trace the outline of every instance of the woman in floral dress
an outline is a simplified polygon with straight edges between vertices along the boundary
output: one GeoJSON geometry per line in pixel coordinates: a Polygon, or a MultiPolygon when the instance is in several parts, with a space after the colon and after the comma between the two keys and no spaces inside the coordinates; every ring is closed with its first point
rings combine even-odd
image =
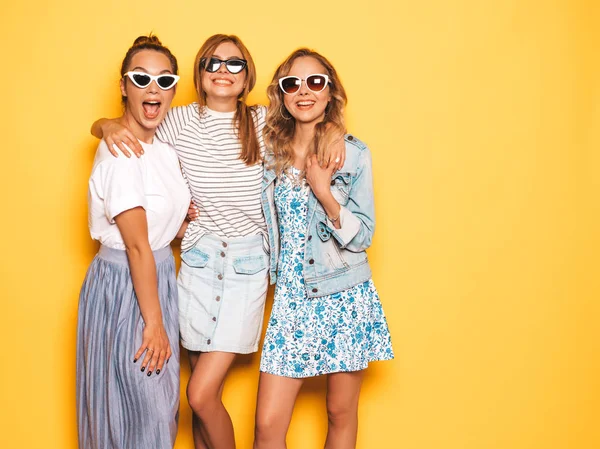
{"type": "Polygon", "coordinates": [[[300,49],[291,54],[278,68],[268,89],[270,103],[265,130],[265,137],[268,151],[263,198],[267,223],[279,223],[270,227],[272,256],[278,257],[275,299],[263,347],[256,419],[255,449],[286,448],[285,439],[297,395],[305,378],[327,374],[327,405],[329,420],[326,448],[352,448],[356,445],[358,400],[364,371],[371,361],[393,359],[393,353],[387,322],[373,282],[365,251],[370,246],[374,229],[374,210],[370,150],[352,135],[345,135],[346,157],[343,167],[338,171],[322,162],[328,149],[345,129],[343,112],[347,97],[334,68],[322,55],[307,49],[300,49]]]}

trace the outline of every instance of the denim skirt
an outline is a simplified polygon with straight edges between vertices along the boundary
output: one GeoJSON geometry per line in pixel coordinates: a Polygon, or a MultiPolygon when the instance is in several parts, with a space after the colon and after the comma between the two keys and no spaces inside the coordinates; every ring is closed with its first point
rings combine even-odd
{"type": "Polygon", "coordinates": [[[78,314],[76,390],[79,449],[171,449],[174,444],[177,430],[179,401],[179,362],[177,292],[174,261],[170,246],[153,252],[157,268],[159,299],[165,327],[173,355],[158,376],[154,373],[150,376],[140,370],[141,361],[133,362],[134,356],[141,345],[144,323],[133,286],[126,252],[101,246],[88,271],[80,293],[78,314]]]}
{"type": "Polygon", "coordinates": [[[263,247],[263,237],[259,235],[240,238],[223,238],[210,235],[203,235],[194,247],[181,255],[182,262],[178,277],[179,297],[179,317],[181,345],[188,350],[205,352],[220,351],[242,354],[257,352],[263,319],[265,302],[268,286],[268,257],[263,247]]]}

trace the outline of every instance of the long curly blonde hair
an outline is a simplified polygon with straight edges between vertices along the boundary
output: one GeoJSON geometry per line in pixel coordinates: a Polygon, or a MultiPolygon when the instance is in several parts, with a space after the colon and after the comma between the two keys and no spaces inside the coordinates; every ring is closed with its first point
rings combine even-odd
{"type": "Polygon", "coordinates": [[[325,111],[324,120],[315,126],[315,134],[311,149],[309,149],[308,156],[316,153],[319,163],[326,159],[329,153],[328,149],[333,141],[345,133],[344,111],[347,101],[345,90],[334,67],[325,57],[313,50],[306,48],[300,48],[293,52],[276,70],[272,80],[267,89],[269,104],[265,127],[263,132],[265,141],[267,147],[269,168],[275,169],[276,175],[280,175],[292,166],[294,159],[293,151],[290,144],[294,136],[295,128],[295,121],[285,107],[283,99],[284,94],[279,87],[279,79],[288,75],[295,60],[302,57],[312,57],[322,64],[330,80],[329,84],[331,99],[325,111]]]}

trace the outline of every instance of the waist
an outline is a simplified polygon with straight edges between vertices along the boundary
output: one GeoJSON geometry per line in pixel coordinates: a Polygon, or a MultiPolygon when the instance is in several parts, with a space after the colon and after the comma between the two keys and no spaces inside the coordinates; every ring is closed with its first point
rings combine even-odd
{"type": "MultiPolygon", "coordinates": [[[[127,254],[125,250],[116,249],[103,245],[101,245],[98,253],[98,257],[110,262],[126,265],[129,265],[127,254]]],[[[166,246],[166,247],[153,251],[153,255],[155,260],[155,263],[158,264],[168,259],[172,254],[172,250],[170,246],[166,246]]]]}
{"type": "Polygon", "coordinates": [[[242,237],[227,238],[205,233],[195,244],[214,249],[221,249],[226,247],[233,251],[253,250],[254,249],[262,251],[264,238],[261,234],[242,237]]]}

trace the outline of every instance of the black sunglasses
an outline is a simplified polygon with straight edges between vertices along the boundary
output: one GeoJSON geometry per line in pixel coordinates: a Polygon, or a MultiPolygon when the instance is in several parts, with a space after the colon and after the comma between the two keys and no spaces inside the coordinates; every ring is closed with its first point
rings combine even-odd
{"type": "Polygon", "coordinates": [[[208,73],[213,73],[219,70],[222,64],[225,64],[226,69],[231,73],[234,74],[240,73],[247,65],[247,61],[243,59],[237,58],[231,58],[226,60],[222,60],[215,57],[209,58],[201,58],[200,63],[200,69],[204,68],[208,73]]]}

